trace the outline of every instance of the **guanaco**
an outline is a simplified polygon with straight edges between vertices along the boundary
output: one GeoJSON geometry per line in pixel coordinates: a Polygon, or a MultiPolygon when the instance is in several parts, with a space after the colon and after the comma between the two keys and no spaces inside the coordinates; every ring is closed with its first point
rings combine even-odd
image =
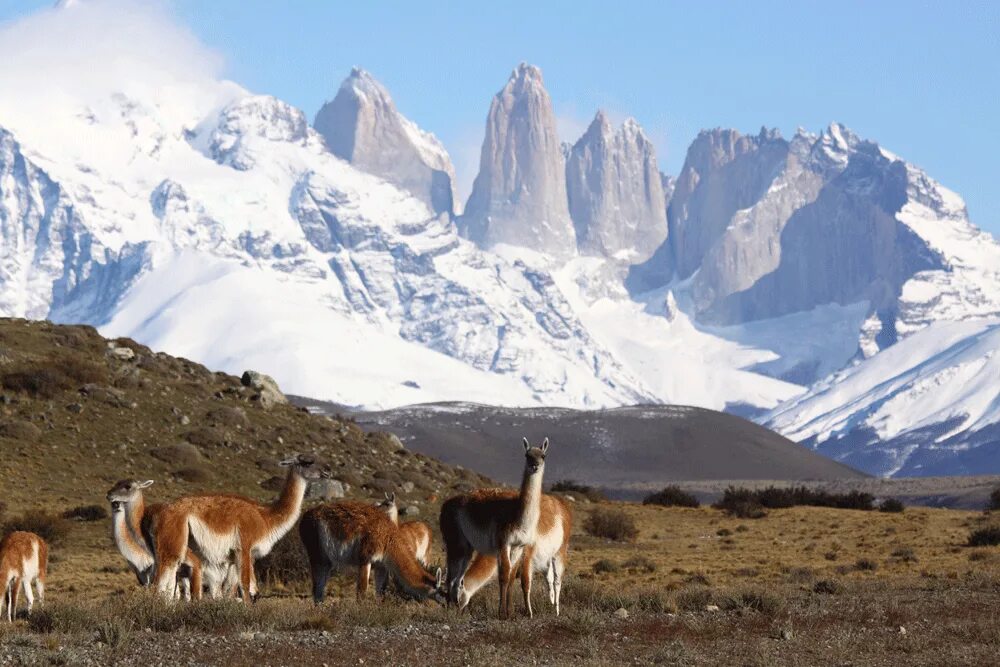
{"type": "MultiPolygon", "coordinates": [[[[426,567],[427,563],[427,556],[432,538],[432,530],[426,522],[416,521],[399,522],[399,512],[395,492],[385,492],[385,499],[376,505],[399,527],[400,537],[406,548],[412,552],[420,565],[426,567]]],[[[390,578],[388,570],[380,564],[373,564],[373,570],[376,594],[383,597],[387,589],[390,578]]]]}
{"type": "Polygon", "coordinates": [[[44,603],[44,593],[47,568],[47,544],[42,538],[33,533],[22,531],[14,531],[5,536],[0,543],[0,572],[4,585],[4,594],[0,602],[0,614],[6,604],[8,622],[12,622],[15,616],[18,596],[18,585],[22,587],[27,603],[28,615],[32,611],[34,600],[30,584],[34,582],[40,604],[44,603]]]}
{"type": "Polygon", "coordinates": [[[313,456],[297,455],[280,462],[289,469],[281,495],[271,505],[262,505],[246,497],[234,495],[200,495],[183,497],[167,505],[153,520],[151,532],[154,536],[155,580],[158,590],[168,596],[177,569],[189,545],[204,564],[225,569],[234,561],[242,599],[249,604],[251,597],[251,583],[254,579],[253,561],[268,554],[273,546],[294,526],[300,515],[304,496],[310,481],[329,476],[329,467],[319,465],[313,456]]]}
{"type": "Polygon", "coordinates": [[[309,559],[312,577],[314,601],[318,604],[324,599],[327,581],[334,568],[357,567],[356,593],[359,599],[366,595],[372,564],[379,564],[385,567],[407,596],[418,599],[432,598],[444,603],[443,579],[440,567],[433,576],[421,566],[409,545],[401,535],[398,527],[377,507],[359,501],[346,501],[338,503],[320,505],[305,512],[300,522],[299,532],[309,559]]]}
{"type": "MultiPolygon", "coordinates": [[[[569,507],[562,499],[555,496],[542,495],[537,538],[533,545],[525,547],[520,562],[520,576],[526,616],[532,617],[531,594],[532,575],[534,571],[545,572],[550,603],[554,605],[556,616],[560,614],[560,599],[562,579],[568,556],[568,548],[572,525],[572,513],[569,507]]],[[[458,580],[458,605],[460,609],[466,608],[474,594],[496,576],[497,568],[496,558],[477,554],[473,559],[464,576],[458,580]]],[[[513,498],[515,492],[509,492],[513,498]]]]}
{"type": "Polygon", "coordinates": [[[448,599],[450,603],[458,603],[459,583],[476,553],[496,557],[499,576],[499,618],[508,618],[510,611],[510,597],[508,593],[512,581],[513,565],[517,563],[523,549],[535,543],[541,511],[542,483],[546,455],[549,445],[547,437],[539,447],[534,447],[524,438],[525,465],[520,490],[515,496],[505,489],[481,489],[449,498],[443,505],[440,516],[440,525],[447,553],[448,587],[448,599]]]}
{"type": "MultiPolygon", "coordinates": [[[[111,505],[113,537],[118,550],[126,560],[141,586],[148,586],[152,583],[154,573],[153,538],[150,532],[154,519],[166,505],[159,503],[146,505],[143,490],[153,484],[154,480],[139,481],[127,479],[118,481],[108,492],[107,498],[111,505]]],[[[236,590],[235,568],[231,566],[224,569],[212,566],[203,568],[201,561],[189,548],[183,562],[178,568],[175,598],[202,599],[202,580],[207,586],[211,597],[218,598],[224,593],[229,596],[236,590]]],[[[256,580],[251,582],[251,595],[256,596],[256,580]]]]}

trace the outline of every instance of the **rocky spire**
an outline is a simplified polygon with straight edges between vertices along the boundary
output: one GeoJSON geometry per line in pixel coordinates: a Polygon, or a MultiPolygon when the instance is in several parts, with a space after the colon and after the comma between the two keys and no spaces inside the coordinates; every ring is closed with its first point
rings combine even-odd
{"type": "Polygon", "coordinates": [[[454,200],[454,169],[446,150],[432,134],[423,131],[399,113],[388,91],[366,71],[355,67],[341,85],[336,97],[322,107],[315,118],[314,127],[323,137],[331,152],[361,169],[385,179],[420,198],[436,213],[452,213],[454,200]]]}
{"type": "Polygon", "coordinates": [[[667,236],[666,203],[653,147],[636,121],[630,118],[615,132],[603,111],[599,111],[587,131],[573,147],[568,158],[566,172],[569,208],[575,227],[580,251],[587,253],[622,257],[634,262],[647,260],[667,236]]]}
{"type": "Polygon", "coordinates": [[[550,99],[543,85],[542,74],[539,68],[522,63],[512,73],[506,85],[494,98],[488,116],[479,172],[460,224],[461,233],[486,248],[500,243],[527,247],[556,256],[566,257],[575,251],[575,235],[567,204],[564,161],[550,99]]]}

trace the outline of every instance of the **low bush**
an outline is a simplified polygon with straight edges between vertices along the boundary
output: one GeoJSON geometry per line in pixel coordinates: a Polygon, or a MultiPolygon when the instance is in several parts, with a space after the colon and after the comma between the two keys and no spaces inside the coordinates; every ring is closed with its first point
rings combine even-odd
{"type": "Polygon", "coordinates": [[[988,511],[1000,511],[1000,487],[997,487],[992,491],[990,495],[985,509],[988,511]]]}
{"type": "Polygon", "coordinates": [[[854,565],[855,569],[859,571],[874,571],[878,569],[878,563],[871,559],[865,558],[857,559],[854,565]]]}
{"type": "Polygon", "coordinates": [[[978,529],[972,532],[968,539],[967,545],[972,547],[993,546],[1000,545],[1000,526],[989,526],[989,527],[978,529]]]}
{"type": "Polygon", "coordinates": [[[65,539],[71,528],[71,523],[60,515],[40,510],[30,510],[18,517],[12,517],[3,524],[3,530],[4,534],[15,531],[25,531],[34,533],[51,545],[60,543],[65,539]]]}
{"type": "Polygon", "coordinates": [[[308,564],[308,559],[301,541],[298,536],[298,530],[296,526],[283,538],[276,543],[268,555],[256,562],[255,569],[259,582],[269,585],[280,584],[287,586],[300,582],[310,581],[310,574],[308,564]]]}
{"type": "Polygon", "coordinates": [[[617,563],[608,559],[601,559],[593,563],[592,570],[598,574],[616,572],[620,569],[617,563]]]}
{"type": "Polygon", "coordinates": [[[63,518],[81,521],[100,521],[108,518],[108,513],[105,507],[100,505],[85,505],[73,508],[63,513],[63,518]]]}
{"type": "Polygon", "coordinates": [[[202,465],[196,465],[187,467],[174,471],[174,476],[183,481],[190,483],[203,483],[209,481],[212,477],[209,467],[202,465]]]}
{"type": "Polygon", "coordinates": [[[671,485],[666,487],[660,491],[647,495],[642,501],[644,505],[676,506],[683,507],[696,508],[700,506],[698,499],[692,494],[681,489],[675,485],[671,485]]]}
{"type": "Polygon", "coordinates": [[[652,573],[656,571],[656,565],[649,559],[644,556],[633,556],[622,563],[622,568],[628,570],[634,570],[646,573],[652,573]]]}
{"type": "Polygon", "coordinates": [[[584,523],[584,528],[587,533],[593,536],[615,541],[630,542],[636,539],[639,531],[634,519],[621,509],[613,508],[599,508],[590,512],[584,523]]]}
{"type": "Polygon", "coordinates": [[[844,589],[843,585],[838,581],[834,579],[823,579],[816,582],[813,586],[813,592],[820,594],[828,594],[833,595],[842,593],[844,589]]]}
{"type": "Polygon", "coordinates": [[[783,488],[772,486],[757,490],[730,486],[725,490],[722,499],[713,506],[736,516],[742,513],[748,514],[747,518],[756,518],[748,515],[759,514],[758,508],[778,509],[799,506],[815,506],[843,509],[874,510],[874,496],[865,492],[853,491],[842,493],[835,493],[819,489],[811,489],[805,486],[783,488]]]}
{"type": "Polygon", "coordinates": [[[579,483],[572,480],[562,480],[556,482],[551,486],[550,491],[554,493],[570,494],[578,496],[584,497],[593,502],[603,502],[608,500],[608,497],[600,490],[594,487],[579,483]]]}
{"type": "Polygon", "coordinates": [[[900,500],[893,498],[888,498],[881,503],[878,508],[880,512],[891,513],[900,513],[905,511],[905,505],[900,500]]]}
{"type": "Polygon", "coordinates": [[[899,547],[890,554],[891,557],[902,562],[917,562],[917,557],[913,548],[909,547],[899,547]]]}

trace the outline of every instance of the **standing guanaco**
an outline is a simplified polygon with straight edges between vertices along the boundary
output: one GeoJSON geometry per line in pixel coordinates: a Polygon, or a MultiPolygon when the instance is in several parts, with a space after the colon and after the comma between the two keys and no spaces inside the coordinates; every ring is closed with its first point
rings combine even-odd
{"type": "Polygon", "coordinates": [[[263,505],[243,496],[215,494],[183,497],[167,505],[153,521],[151,532],[155,537],[156,585],[160,593],[169,594],[176,571],[190,545],[206,566],[228,568],[234,557],[242,599],[248,604],[251,597],[251,583],[254,579],[253,561],[268,554],[273,546],[294,526],[300,515],[304,496],[310,481],[329,476],[329,467],[319,465],[313,456],[297,455],[279,463],[289,469],[283,489],[279,497],[270,505],[263,505]]]}
{"type": "Polygon", "coordinates": [[[0,573],[4,586],[4,594],[0,602],[0,614],[6,603],[7,621],[12,622],[16,614],[19,584],[23,590],[27,603],[28,615],[32,611],[34,600],[30,584],[34,582],[40,604],[44,603],[44,592],[47,567],[47,545],[43,539],[34,533],[22,531],[14,531],[5,536],[0,543],[0,573]]]}
{"type": "MultiPolygon", "coordinates": [[[[531,595],[532,574],[536,571],[545,572],[550,603],[554,605],[556,616],[560,614],[560,599],[562,578],[568,555],[568,547],[572,524],[572,513],[569,507],[562,499],[555,496],[543,495],[536,542],[523,550],[520,566],[522,590],[525,602],[525,613],[532,618],[531,595]]],[[[458,582],[458,607],[464,610],[476,592],[496,576],[497,568],[496,558],[477,554],[472,561],[465,574],[458,582]]]]}
{"type": "Polygon", "coordinates": [[[450,498],[443,504],[440,516],[440,525],[447,552],[448,584],[448,601],[458,603],[459,583],[476,553],[496,557],[500,583],[499,618],[507,618],[510,612],[510,599],[508,593],[513,574],[513,565],[517,563],[523,549],[535,543],[541,510],[542,484],[544,465],[549,442],[547,437],[539,447],[533,447],[523,438],[525,464],[520,491],[514,496],[504,489],[481,489],[450,498]]]}

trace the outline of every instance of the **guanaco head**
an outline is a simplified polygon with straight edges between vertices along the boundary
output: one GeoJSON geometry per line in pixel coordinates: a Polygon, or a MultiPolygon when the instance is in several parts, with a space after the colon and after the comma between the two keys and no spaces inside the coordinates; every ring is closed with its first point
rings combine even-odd
{"type": "Polygon", "coordinates": [[[526,473],[531,474],[540,473],[543,469],[547,450],[549,446],[549,440],[547,436],[539,447],[532,447],[527,438],[523,438],[523,444],[525,452],[526,462],[526,473]]]}
{"type": "Polygon", "coordinates": [[[437,567],[435,574],[435,579],[436,581],[435,588],[429,597],[441,605],[446,605],[448,599],[447,588],[444,574],[441,568],[437,567]]]}
{"type": "Polygon", "coordinates": [[[307,481],[330,478],[331,474],[331,469],[329,465],[319,463],[314,456],[306,454],[297,454],[280,462],[279,465],[285,467],[289,467],[297,474],[307,481]]]}
{"type": "Polygon", "coordinates": [[[385,499],[376,503],[376,506],[388,515],[390,519],[394,523],[398,523],[398,519],[399,513],[395,492],[385,492],[385,499]]]}
{"type": "Polygon", "coordinates": [[[106,494],[107,499],[111,504],[112,512],[123,511],[125,503],[135,502],[141,494],[142,490],[153,484],[154,480],[139,481],[130,479],[125,479],[117,482],[106,494]]]}
{"type": "Polygon", "coordinates": [[[457,595],[458,609],[461,611],[467,607],[472,597],[465,587],[465,577],[463,576],[458,580],[457,591],[457,595]]]}

